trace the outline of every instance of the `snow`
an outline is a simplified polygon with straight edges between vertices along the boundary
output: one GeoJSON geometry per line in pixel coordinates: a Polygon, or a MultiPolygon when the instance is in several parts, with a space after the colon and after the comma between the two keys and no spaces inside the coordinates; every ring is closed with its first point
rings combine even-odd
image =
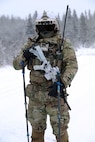
{"type": "MultiPolygon", "coordinates": [[[[72,110],[70,111],[70,115],[71,119],[69,125],[69,130],[68,128],[70,142],[95,142],[95,131],[95,101],[95,82],[95,49],[89,49],[81,48],[76,51],[76,52],[79,68],[78,72],[75,77],[70,88],[68,88],[69,97],[68,98],[68,102],[72,110]]],[[[13,69],[15,68],[8,66],[0,68],[0,120],[0,142],[27,142],[26,124],[25,115],[24,95],[23,88],[23,82],[22,71],[17,71],[13,69]]],[[[47,123],[47,128],[45,134],[45,142],[56,142],[55,137],[52,133],[52,129],[50,123],[49,118],[48,116],[47,123]]],[[[29,79],[29,73],[26,69],[25,79],[26,77],[26,84],[28,83],[29,79]]],[[[29,133],[31,137],[31,127],[29,122],[29,133]]],[[[28,99],[27,97],[27,101],[28,103],[28,99]]]]}

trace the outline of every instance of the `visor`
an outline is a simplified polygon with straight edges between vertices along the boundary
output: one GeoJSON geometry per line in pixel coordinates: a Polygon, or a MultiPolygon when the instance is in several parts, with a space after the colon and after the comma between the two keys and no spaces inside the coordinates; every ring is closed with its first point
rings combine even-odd
{"type": "MultiPolygon", "coordinates": [[[[37,28],[39,32],[48,31],[54,31],[55,27],[55,24],[47,25],[49,24],[45,25],[47,24],[43,25],[36,25],[37,28]]],[[[48,21],[47,20],[47,22],[48,22],[48,21]]]]}

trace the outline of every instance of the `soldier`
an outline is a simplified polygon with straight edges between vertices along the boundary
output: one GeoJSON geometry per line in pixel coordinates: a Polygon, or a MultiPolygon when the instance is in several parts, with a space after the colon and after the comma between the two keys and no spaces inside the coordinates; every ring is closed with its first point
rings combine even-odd
{"type": "Polygon", "coordinates": [[[15,57],[13,61],[13,65],[16,70],[18,70],[22,69],[21,62],[24,61],[25,65],[30,72],[30,83],[27,85],[26,90],[26,94],[29,98],[28,111],[28,117],[30,124],[31,122],[32,130],[32,134],[31,139],[32,137],[32,142],[44,142],[44,135],[46,128],[46,119],[48,114],[50,117],[50,121],[53,131],[54,136],[55,134],[56,140],[57,142],[59,141],[58,137],[59,137],[58,129],[59,125],[58,120],[58,99],[57,86],[55,82],[53,84],[52,80],[47,80],[44,75],[44,71],[40,70],[34,70],[33,66],[37,65],[41,65],[42,64],[40,60],[31,53],[29,49],[30,47],[39,45],[43,52],[46,58],[50,63],[52,67],[58,67],[60,71],[60,79],[62,86],[60,86],[61,95],[60,100],[60,142],[69,142],[68,134],[67,132],[68,124],[70,119],[68,106],[64,100],[62,96],[62,92],[66,95],[66,88],[71,85],[71,83],[78,69],[78,66],[76,57],[75,52],[69,40],[64,39],[64,46],[62,45],[61,44],[62,38],[60,34],[59,27],[59,25],[56,19],[52,19],[48,17],[46,12],[44,10],[43,16],[35,21],[35,25],[37,34],[38,35],[32,38],[28,38],[28,40],[22,48],[20,53],[15,57]],[[60,46],[61,45],[61,51],[62,49],[60,56],[58,53],[60,46]]]}

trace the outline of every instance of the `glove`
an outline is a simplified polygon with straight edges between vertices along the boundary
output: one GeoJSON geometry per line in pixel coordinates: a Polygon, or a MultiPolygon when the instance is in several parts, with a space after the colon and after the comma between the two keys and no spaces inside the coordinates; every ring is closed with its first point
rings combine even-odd
{"type": "Polygon", "coordinates": [[[30,59],[30,58],[34,59],[35,58],[35,54],[34,56],[33,53],[30,52],[29,49],[27,49],[23,51],[23,55],[28,62],[30,59]]]}
{"type": "MultiPolygon", "coordinates": [[[[58,84],[58,82],[54,82],[54,84],[49,87],[50,90],[48,94],[49,96],[56,97],[58,96],[57,90],[58,84]]],[[[63,99],[64,93],[63,88],[64,90],[65,86],[61,80],[60,81],[60,97],[62,97],[63,99]]]]}

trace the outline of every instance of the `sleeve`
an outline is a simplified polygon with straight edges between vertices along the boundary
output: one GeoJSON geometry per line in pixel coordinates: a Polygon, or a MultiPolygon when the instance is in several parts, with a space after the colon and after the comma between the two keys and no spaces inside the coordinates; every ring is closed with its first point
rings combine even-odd
{"type": "Polygon", "coordinates": [[[63,64],[64,68],[63,71],[64,69],[64,73],[62,75],[62,80],[66,87],[70,86],[72,81],[76,74],[78,70],[78,64],[76,56],[74,49],[71,44],[69,40],[67,41],[68,40],[64,41],[63,54],[63,62],[64,66],[63,64]]]}
{"type": "Polygon", "coordinates": [[[24,50],[30,47],[31,45],[32,47],[32,42],[30,38],[27,39],[29,40],[25,43],[21,49],[20,53],[15,57],[14,56],[13,63],[13,67],[17,70],[18,70],[22,69],[21,62],[24,61],[26,67],[27,63],[27,62],[23,55],[23,50],[24,50]]]}

